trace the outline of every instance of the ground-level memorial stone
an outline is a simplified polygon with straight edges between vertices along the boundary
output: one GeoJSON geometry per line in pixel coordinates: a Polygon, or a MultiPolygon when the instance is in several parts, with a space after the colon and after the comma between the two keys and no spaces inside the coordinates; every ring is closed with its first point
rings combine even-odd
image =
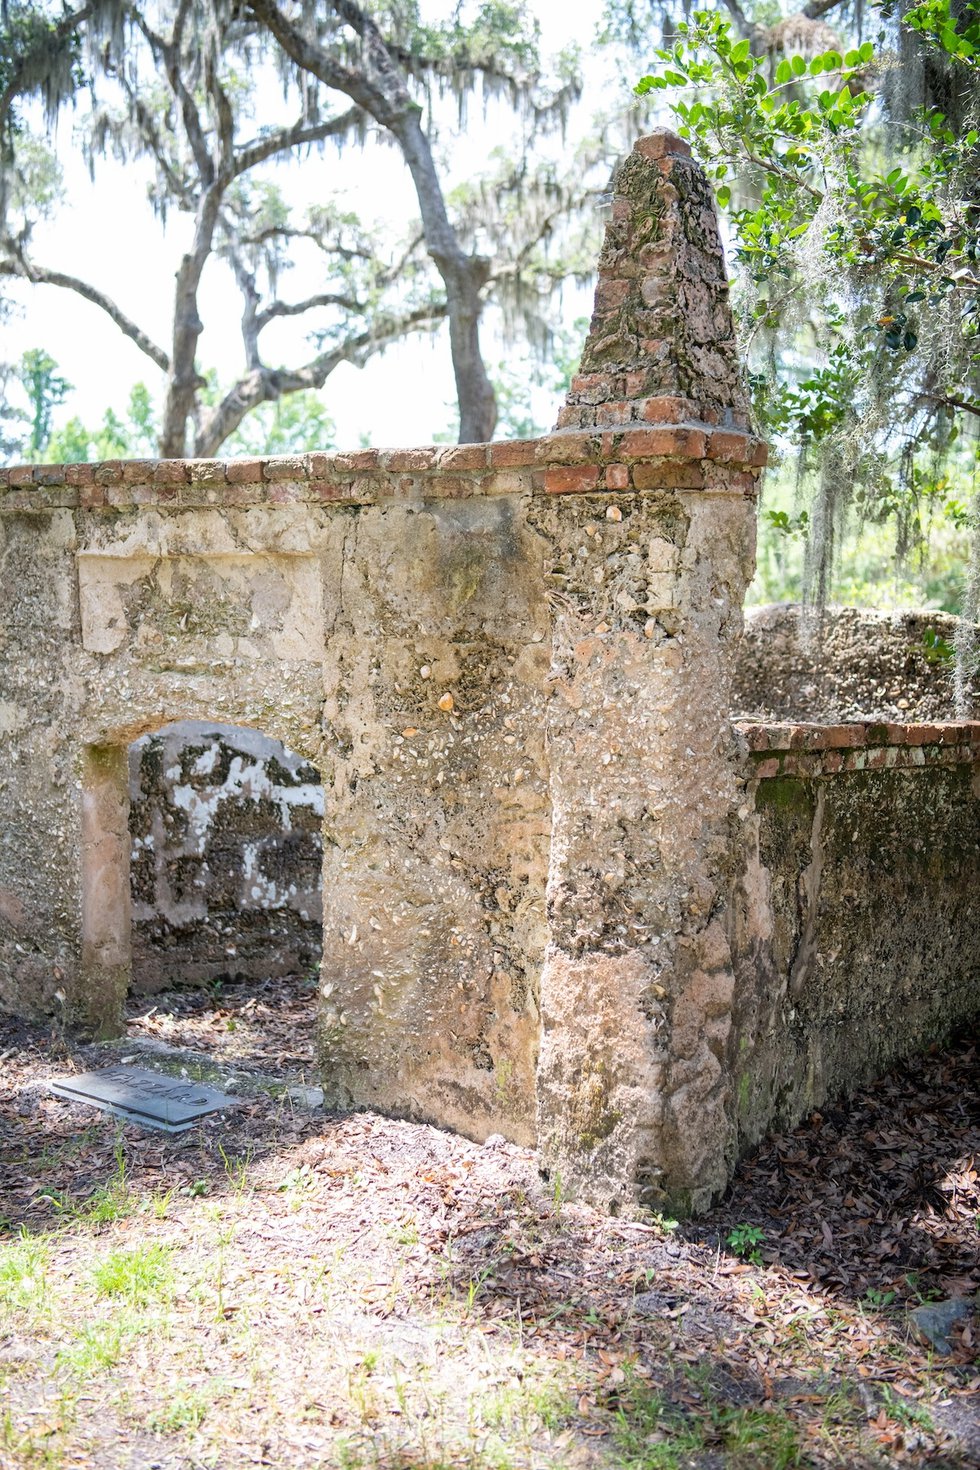
{"type": "Polygon", "coordinates": [[[239,1099],[218,1089],[195,1082],[122,1063],[92,1072],[58,1077],[51,1082],[51,1091],[60,1097],[94,1106],[110,1112],[124,1120],[170,1133],[185,1132],[210,1115],[235,1105],[239,1099]]]}
{"type": "MultiPolygon", "coordinates": [[[[609,1206],[703,1207],[725,1184],[739,1151],[768,1125],[845,1088],[861,1047],[825,1049],[854,1007],[824,923],[818,793],[784,802],[785,783],[757,821],[755,803],[768,780],[795,781],[795,751],[772,756],[730,721],[732,674],[754,554],[755,500],[766,448],[751,432],[711,191],[683,142],[664,131],[640,141],[618,173],[587,348],[556,431],[540,440],[272,459],[27,467],[0,472],[0,724],[11,751],[0,778],[0,1004],[26,1012],[65,1006],[70,1019],[107,1034],[118,1030],[131,970],[128,745],[177,720],[220,722],[270,734],[318,771],[323,785],[323,950],[319,1047],[327,1103],[374,1106],[463,1130],[536,1143],[565,1186],[609,1206]],[[793,841],[781,847],[771,825],[782,811],[794,813],[793,841]],[[822,999],[804,1036],[806,988],[820,981],[822,999]]],[[[943,951],[949,1005],[910,1007],[916,1024],[881,1037],[881,1010],[937,985],[918,960],[875,992],[873,1065],[948,1028],[977,1002],[971,903],[943,951]]],[[[957,810],[957,892],[980,891],[975,764],[980,727],[962,727],[947,797],[957,810]]],[[[895,758],[889,779],[933,769],[895,758]]],[[[919,861],[916,878],[938,886],[944,875],[919,861]]]]}

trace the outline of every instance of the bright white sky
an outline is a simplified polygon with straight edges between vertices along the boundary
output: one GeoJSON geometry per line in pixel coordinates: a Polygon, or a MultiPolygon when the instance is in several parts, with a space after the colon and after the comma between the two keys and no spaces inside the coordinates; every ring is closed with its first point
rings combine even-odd
{"type": "MultiPolygon", "coordinates": [[[[172,214],[165,235],[144,199],[149,170],[106,162],[92,182],[70,138],[70,113],[61,122],[61,152],[68,202],[55,219],[36,231],[31,252],[43,264],[68,271],[104,289],[157,342],[170,349],[170,285],[189,226],[186,216],[172,214]]],[[[142,379],[159,401],[159,370],[96,308],[66,289],[16,283],[9,291],[20,309],[5,329],[1,357],[14,361],[29,347],[44,347],[75,388],[56,415],[56,427],[76,413],[91,428],[99,423],[107,406],[123,411],[132,384],[142,379]]],[[[336,423],[339,446],[355,445],[363,435],[376,445],[419,444],[446,430],[452,419],[453,383],[445,332],[431,338],[419,335],[358,371],[345,365],[327,380],[322,397],[336,423]]],[[[340,188],[353,192],[352,203],[362,218],[410,218],[417,211],[406,169],[395,149],[374,147],[355,157],[345,181],[334,151],[292,163],[290,193],[298,200],[313,201],[340,188]]],[[[529,0],[542,26],[542,55],[547,57],[574,40],[589,60],[581,126],[609,97],[609,70],[600,71],[593,42],[602,0],[529,0]]],[[[201,299],[206,326],[198,359],[203,368],[216,368],[224,384],[240,367],[239,296],[220,263],[210,263],[201,299]]],[[[466,139],[454,153],[454,166],[478,171],[491,147],[500,142],[500,118],[484,120],[479,105],[473,105],[466,139]]],[[[312,355],[301,326],[283,322],[279,341],[271,329],[262,337],[265,359],[296,363],[312,355]]],[[[281,295],[293,300],[318,287],[296,270],[282,278],[281,295]]],[[[590,311],[587,295],[571,291],[564,305],[568,322],[590,311]]],[[[489,363],[504,356],[502,345],[486,341],[489,363]]],[[[433,0],[431,14],[443,7],[433,0]]]]}

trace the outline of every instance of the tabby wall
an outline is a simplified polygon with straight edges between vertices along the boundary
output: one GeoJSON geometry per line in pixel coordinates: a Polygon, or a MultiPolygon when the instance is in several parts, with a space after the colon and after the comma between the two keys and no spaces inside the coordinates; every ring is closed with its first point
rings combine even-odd
{"type": "MultiPolygon", "coordinates": [[[[754,562],[755,498],[766,449],[751,433],[711,192],[683,142],[663,132],[642,140],[618,173],[588,342],[557,431],[535,441],[257,460],[18,467],[0,473],[0,1004],[24,1013],[52,1013],[104,1035],[118,1033],[143,941],[132,914],[130,745],[179,721],[244,728],[281,741],[322,787],[323,946],[318,1048],[327,1103],[369,1105],[485,1136],[494,1131],[537,1146],[567,1187],[609,1207],[703,1208],[725,1186],[738,1155],[767,1128],[868,1077],[903,1049],[942,1037],[977,1006],[977,726],[736,729],[730,716],[744,596],[754,562]]],[[[201,750],[187,803],[222,804],[201,750]]],[[[144,836],[136,882],[159,882],[144,836]]],[[[248,916],[229,870],[226,893],[245,929],[248,916]]],[[[274,884],[269,851],[250,868],[274,884]]],[[[187,830],[186,868],[202,858],[187,830]]]]}
{"type": "Polygon", "coordinates": [[[733,691],[735,718],[754,723],[803,723],[835,724],[857,721],[915,725],[972,717],[980,708],[980,663],[969,655],[980,647],[980,628],[943,612],[919,610],[884,611],[849,607],[812,608],[790,603],[747,608],[733,691]],[[953,648],[958,647],[966,654],[958,672],[953,648]]]}
{"type": "Polygon", "coordinates": [[[557,431],[536,441],[272,459],[23,467],[0,472],[0,733],[0,1003],[23,1012],[57,1011],[101,1034],[117,1033],[133,973],[129,745],[180,720],[243,727],[274,737],[317,773],[323,794],[320,1056],[327,1102],[376,1106],[483,1136],[495,1131],[537,1146],[568,1187],[606,1205],[701,1209],[726,1185],[737,1155],[767,1128],[864,1079],[905,1047],[942,1036],[977,1005],[978,833],[975,726],[737,732],[730,716],[742,604],[754,559],[755,495],[766,448],[751,434],[711,190],[681,141],[664,132],[642,140],[618,173],[588,342],[557,431]]]}
{"type": "Polygon", "coordinates": [[[671,1192],[702,1201],[726,1181],[730,1150],[721,997],[732,989],[723,915],[730,819],[739,779],[737,743],[728,717],[733,655],[754,548],[754,498],[765,449],[750,433],[711,191],[680,140],[663,133],[641,141],[618,175],[588,345],[558,432],[536,441],[231,462],[189,461],[14,468],[0,475],[0,721],[11,750],[0,776],[0,1001],[19,1010],[58,1009],[103,1034],[117,1030],[132,974],[128,745],[180,719],[243,726],[275,737],[318,771],[324,791],[321,1059],[327,1100],[379,1106],[483,1135],[496,1130],[539,1146],[567,1183],[614,1207],[671,1192]],[[699,994],[707,977],[716,1000],[696,1048],[675,1056],[670,1043],[673,1005],[699,994]]]}
{"type": "Polygon", "coordinates": [[[865,721],[841,725],[745,725],[740,729],[747,746],[745,795],[738,814],[737,860],[729,912],[735,979],[733,1014],[737,1046],[730,1057],[738,1153],[772,1128],[794,1124],[810,1109],[880,1075],[895,1060],[944,1041],[980,1009],[980,722],[953,722],[915,725],[865,721]]]}

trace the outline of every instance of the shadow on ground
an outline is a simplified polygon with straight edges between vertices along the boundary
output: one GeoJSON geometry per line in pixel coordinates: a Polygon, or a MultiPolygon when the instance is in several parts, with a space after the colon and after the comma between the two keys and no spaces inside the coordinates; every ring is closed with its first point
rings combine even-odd
{"type": "MultiPolygon", "coordinates": [[[[0,1021],[0,1205],[11,1262],[35,1244],[48,1262],[52,1310],[39,1316],[14,1292],[0,1336],[0,1375],[11,1374],[11,1465],[37,1461],[36,1406],[62,1397],[81,1333],[118,1331],[117,1302],[84,1284],[119,1250],[165,1251],[175,1279],[162,1332],[140,1305],[132,1331],[143,1347],[122,1352],[108,1380],[87,1376],[79,1406],[53,1430],[65,1463],[183,1468],[198,1464],[508,1470],[512,1467],[613,1467],[622,1470],[928,1465],[960,1470],[980,1464],[979,1375],[971,1321],[958,1323],[947,1355],[937,1356],[916,1332],[911,1312],[925,1298],[974,1296],[978,1286],[980,1120],[975,1036],[899,1070],[845,1107],[824,1110],[745,1161],[721,1206],[698,1223],[611,1219],[565,1201],[539,1177],[533,1153],[497,1141],[483,1147],[433,1128],[369,1114],[325,1115],[259,1079],[237,1108],[178,1138],[149,1133],[48,1095],[45,1084],[56,1071],[105,1065],[105,1054],[9,1019],[0,1021]]],[[[174,1004],[181,1045],[228,1062],[225,1036],[242,1039],[250,998],[244,991],[214,996],[214,1007],[174,1004]]],[[[283,1030],[278,1055],[302,1055],[283,1030]]]]}

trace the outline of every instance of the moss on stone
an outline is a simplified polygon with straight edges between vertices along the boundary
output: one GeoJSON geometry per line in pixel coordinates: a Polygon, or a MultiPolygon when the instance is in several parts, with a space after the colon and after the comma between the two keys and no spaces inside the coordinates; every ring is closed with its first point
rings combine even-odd
{"type": "Polygon", "coordinates": [[[757,808],[773,807],[806,815],[812,813],[814,802],[813,794],[808,782],[792,777],[773,777],[760,782],[756,798],[757,808]]]}
{"type": "Polygon", "coordinates": [[[608,1106],[610,1083],[606,1067],[601,1063],[597,1068],[579,1081],[573,1090],[570,1101],[570,1116],[571,1130],[582,1150],[588,1152],[604,1139],[610,1136],[622,1118],[622,1112],[608,1106]]]}

